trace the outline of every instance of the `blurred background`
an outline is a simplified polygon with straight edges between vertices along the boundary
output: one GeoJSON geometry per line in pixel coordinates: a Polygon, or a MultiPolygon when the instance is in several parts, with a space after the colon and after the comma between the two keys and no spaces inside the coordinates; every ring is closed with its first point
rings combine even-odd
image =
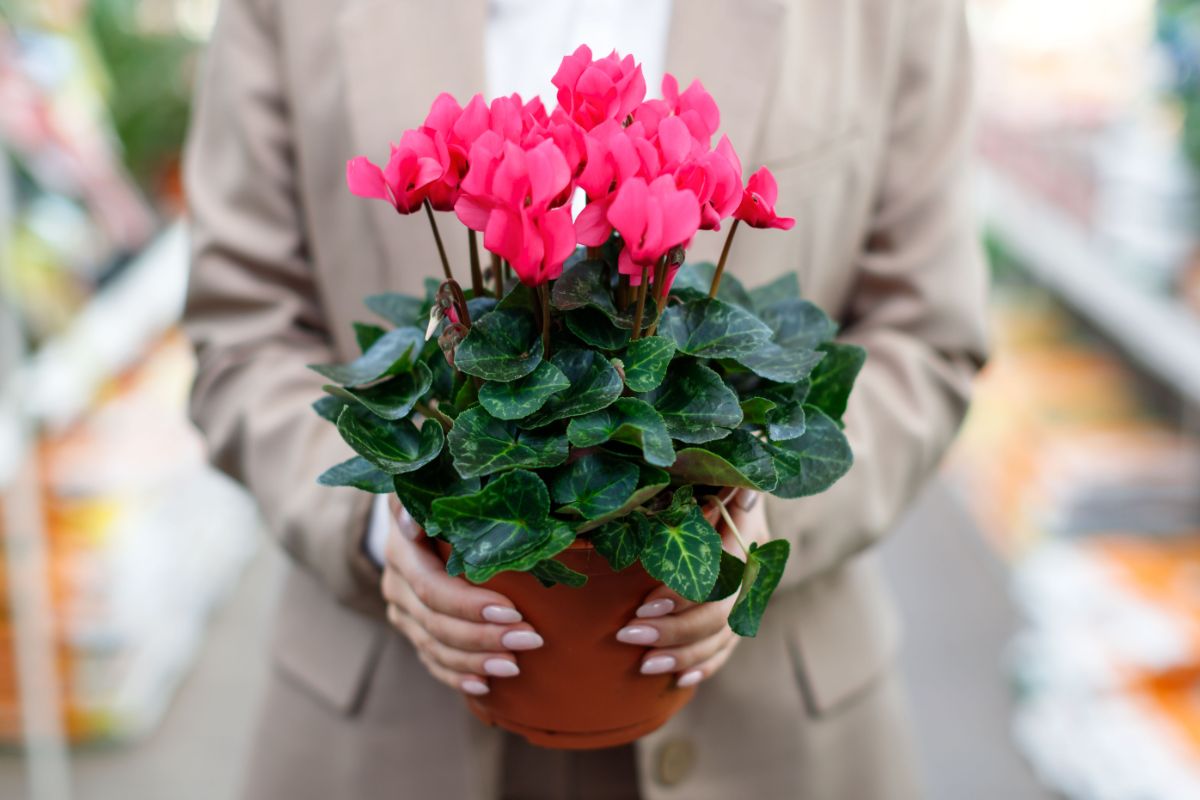
{"type": "MultiPolygon", "coordinates": [[[[969,3],[979,59],[978,203],[995,282],[991,315],[996,346],[963,434],[939,477],[882,549],[908,630],[902,660],[931,798],[1200,799],[1200,125],[1200,0],[973,0],[969,3]]],[[[0,532],[0,798],[233,798],[267,669],[265,641],[280,556],[265,543],[252,501],[205,465],[203,447],[184,415],[193,362],[178,329],[187,271],[178,167],[196,62],[215,13],[215,0],[5,0],[0,5],[0,532]]]]}

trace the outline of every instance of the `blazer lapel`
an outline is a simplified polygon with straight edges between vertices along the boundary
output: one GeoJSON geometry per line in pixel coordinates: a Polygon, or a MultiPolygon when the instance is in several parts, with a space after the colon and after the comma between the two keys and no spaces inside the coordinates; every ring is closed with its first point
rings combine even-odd
{"type": "MultiPolygon", "coordinates": [[[[338,20],[338,36],[346,82],[346,104],[352,136],[358,152],[378,163],[386,160],[390,143],[397,142],[402,131],[420,124],[437,94],[447,91],[464,104],[473,94],[484,91],[484,31],[487,4],[478,0],[354,0],[346,5],[338,20]]],[[[436,252],[424,213],[400,217],[385,203],[367,203],[381,249],[379,286],[420,295],[423,277],[440,275],[436,252]]],[[[452,216],[438,215],[453,264],[466,266],[466,249],[464,237],[449,235],[459,227],[452,216]]]]}

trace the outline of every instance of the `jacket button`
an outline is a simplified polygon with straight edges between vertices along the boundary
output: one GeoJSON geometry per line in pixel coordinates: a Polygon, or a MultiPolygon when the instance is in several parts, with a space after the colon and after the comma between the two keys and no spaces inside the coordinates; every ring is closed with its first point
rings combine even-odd
{"type": "Polygon", "coordinates": [[[682,782],[692,770],[695,762],[695,748],[691,741],[684,739],[676,739],[665,742],[660,748],[657,755],[657,778],[659,783],[665,786],[674,786],[682,782]]]}

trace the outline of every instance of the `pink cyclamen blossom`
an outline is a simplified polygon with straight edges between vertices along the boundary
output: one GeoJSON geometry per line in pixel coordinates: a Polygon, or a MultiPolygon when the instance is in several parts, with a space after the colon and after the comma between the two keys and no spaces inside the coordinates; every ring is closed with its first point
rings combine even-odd
{"type": "Polygon", "coordinates": [[[722,136],[715,150],[704,154],[698,158],[683,165],[675,172],[676,182],[680,188],[689,188],[695,193],[701,204],[701,230],[720,230],[720,221],[733,214],[740,204],[743,196],[741,162],[726,136],[722,136]]]}
{"type": "Polygon", "coordinates": [[[645,97],[646,87],[640,64],[636,63],[632,56],[620,57],[615,51],[604,58],[593,60],[591,49],[583,44],[570,55],[564,57],[551,83],[558,89],[557,96],[559,106],[578,124],[587,131],[608,120],[624,121],[645,97]]]}
{"type": "Polygon", "coordinates": [[[444,141],[426,131],[416,129],[405,131],[398,145],[392,145],[390,160],[382,169],[364,157],[353,158],[347,164],[347,183],[351,192],[360,197],[385,200],[391,203],[399,213],[408,214],[416,211],[429,196],[430,185],[444,178],[450,166],[450,156],[444,141]]]}
{"type": "Polygon", "coordinates": [[[776,216],[775,208],[778,192],[776,180],[768,168],[762,167],[749,178],[740,204],[733,215],[735,219],[743,221],[749,226],[757,228],[773,228],[783,230],[790,230],[796,222],[793,218],[776,216]]]}
{"type": "Polygon", "coordinates": [[[620,272],[629,276],[633,285],[640,284],[641,267],[653,268],[672,247],[686,244],[698,230],[700,219],[699,201],[690,189],[678,189],[670,175],[663,175],[648,183],[642,177],[633,177],[622,184],[608,211],[608,220],[624,240],[619,263],[620,272]]]}

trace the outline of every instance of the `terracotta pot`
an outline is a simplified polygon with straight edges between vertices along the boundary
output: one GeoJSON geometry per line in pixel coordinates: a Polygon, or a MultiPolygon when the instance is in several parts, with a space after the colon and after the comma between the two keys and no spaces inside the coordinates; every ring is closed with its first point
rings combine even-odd
{"type": "MultiPolygon", "coordinates": [[[[482,697],[464,696],[473,712],[486,723],[507,729],[542,747],[562,749],[598,749],[626,744],[659,728],[692,698],[695,688],[675,688],[676,674],[643,675],[638,671],[647,649],[617,642],[616,632],[632,619],[648,593],[660,585],[638,562],[617,574],[587,540],[579,539],[556,558],[567,566],[588,576],[587,585],[577,588],[557,585],[548,589],[527,573],[504,572],[484,584],[509,598],[546,642],[542,648],[516,653],[521,671],[517,677],[490,680],[490,693],[482,697]]],[[[715,526],[719,513],[714,503],[705,514],[715,526]]],[[[442,540],[435,540],[443,558],[449,556],[450,546],[442,540]]]]}

